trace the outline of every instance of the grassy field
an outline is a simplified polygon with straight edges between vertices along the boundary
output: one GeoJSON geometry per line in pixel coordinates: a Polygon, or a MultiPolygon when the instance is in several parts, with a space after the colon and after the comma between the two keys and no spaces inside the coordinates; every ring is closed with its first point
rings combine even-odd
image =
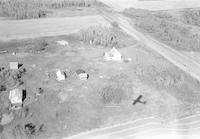
{"type": "Polygon", "coordinates": [[[83,41],[81,35],[82,32],[65,36],[48,37],[42,38],[22,40],[14,40],[10,42],[0,42],[0,50],[8,52],[0,55],[0,67],[4,67],[4,69],[0,68],[0,102],[0,114],[10,113],[8,96],[9,90],[15,87],[24,87],[27,91],[27,95],[21,110],[13,111],[14,119],[8,125],[1,125],[0,138],[9,139],[21,138],[19,139],[34,138],[41,139],[66,137],[72,135],[85,131],[101,127],[109,126],[148,116],[157,116],[167,121],[188,115],[195,114],[199,109],[199,95],[198,91],[200,87],[198,82],[181,71],[156,53],[139,44],[131,37],[124,33],[118,28],[104,28],[100,27],[96,28],[92,27],[83,31],[86,35],[90,35],[83,41]],[[99,35],[103,35],[105,40],[107,38],[109,43],[110,35],[105,35],[110,33],[116,35],[118,49],[124,58],[129,58],[133,61],[125,62],[104,61],[103,53],[109,51],[111,46],[107,46],[103,43],[91,44],[88,42],[91,38],[99,42],[99,35]],[[74,72],[78,69],[84,69],[89,75],[88,81],[80,81],[74,72]],[[17,61],[23,65],[20,69],[13,72],[9,68],[9,61],[17,61]],[[56,74],[57,69],[64,71],[68,77],[63,81],[57,81],[56,74]],[[142,100],[147,102],[144,104],[140,104],[132,105],[134,99],[136,99],[139,95],[143,95],[142,100]],[[69,42],[69,46],[61,46],[56,42],[60,40],[65,40],[69,42]],[[11,54],[16,51],[16,55],[11,54]]]}
{"type": "Polygon", "coordinates": [[[5,67],[0,72],[0,84],[3,85],[0,95],[0,107],[1,113],[9,113],[9,105],[8,92],[10,88],[22,86],[27,90],[27,95],[22,109],[13,112],[15,118],[10,124],[2,126],[0,137],[6,139],[13,139],[18,138],[22,139],[31,138],[43,139],[52,138],[59,138],[66,136],[101,127],[109,126],[148,116],[157,116],[165,120],[175,119],[187,115],[194,114],[199,108],[199,83],[175,67],[157,54],[138,44],[133,41],[130,36],[124,35],[120,32],[116,33],[122,36],[117,36],[121,43],[127,46],[118,49],[124,57],[132,58],[132,62],[107,62],[103,60],[103,53],[110,50],[110,48],[104,47],[98,48],[88,43],[77,40],[78,34],[63,36],[51,37],[5,43],[1,44],[0,48],[10,51],[8,53],[0,55],[0,67],[5,67]],[[88,81],[80,81],[74,74],[77,69],[84,69],[89,75],[88,81]],[[13,72],[7,68],[9,61],[17,61],[23,64],[19,71],[13,72]],[[66,72],[67,76],[66,80],[59,82],[56,78],[56,68],[66,72]],[[140,95],[143,96],[142,100],[146,101],[146,104],[142,104],[132,105],[134,99],[140,95]],[[69,46],[65,47],[61,46],[55,42],[59,40],[65,40],[69,42],[69,46]],[[24,67],[27,72],[19,73],[24,67]],[[11,55],[12,51],[16,51],[16,55],[11,55]],[[31,128],[26,128],[29,124],[31,128]]]}
{"type": "Polygon", "coordinates": [[[173,16],[173,14],[168,14],[168,12],[152,12],[147,10],[143,10],[131,8],[124,11],[124,14],[134,19],[133,23],[137,28],[151,35],[170,46],[174,48],[179,50],[194,51],[200,51],[200,32],[194,32],[190,29],[194,28],[190,25],[198,24],[199,20],[198,15],[199,12],[193,12],[185,11],[180,13],[179,17],[173,16]]]}
{"type": "Polygon", "coordinates": [[[58,9],[72,7],[90,7],[95,5],[96,4],[100,4],[95,0],[4,0],[0,1],[0,14],[1,16],[5,16],[12,17],[16,19],[25,19],[36,18],[40,18],[45,17],[48,12],[49,9],[58,9]]]}

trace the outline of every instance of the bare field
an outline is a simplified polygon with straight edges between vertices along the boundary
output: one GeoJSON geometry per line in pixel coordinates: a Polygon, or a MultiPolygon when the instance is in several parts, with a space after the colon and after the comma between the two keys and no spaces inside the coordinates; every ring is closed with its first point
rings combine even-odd
{"type": "Polygon", "coordinates": [[[78,16],[74,17],[54,18],[49,18],[38,20],[17,20],[19,21],[11,20],[5,20],[1,21],[0,26],[0,31],[1,29],[0,36],[0,40],[6,41],[16,39],[35,38],[47,36],[53,36],[70,34],[76,32],[77,32],[81,29],[86,28],[90,26],[101,25],[109,26],[109,24],[100,16],[96,15],[94,16],[78,16]]]}
{"type": "Polygon", "coordinates": [[[185,8],[191,8],[200,7],[200,2],[197,0],[153,0],[145,0],[147,1],[139,0],[100,0],[103,2],[109,5],[110,5],[111,1],[115,6],[113,7],[120,11],[122,11],[127,8],[131,8],[146,9],[155,11],[160,10],[180,9],[185,8]]]}
{"type": "MultiPolygon", "coordinates": [[[[101,48],[95,47],[89,44],[80,42],[75,34],[66,36],[51,37],[20,41],[3,43],[1,47],[8,45],[4,49],[16,51],[17,55],[11,55],[12,51],[9,51],[9,53],[0,55],[0,66],[7,68],[10,61],[19,61],[26,69],[26,73],[22,77],[27,93],[27,97],[23,109],[14,112],[15,119],[9,124],[4,126],[0,136],[6,139],[19,138],[27,138],[28,136],[34,138],[60,138],[96,128],[108,126],[147,116],[156,116],[167,121],[181,117],[194,114],[200,110],[199,97],[199,82],[195,80],[171,64],[155,53],[139,44],[130,37],[117,32],[116,34],[120,34],[119,39],[124,46],[119,49],[123,56],[131,58],[132,62],[107,62],[103,60],[103,53],[110,48],[101,48]],[[89,75],[88,81],[80,81],[72,75],[76,69],[85,69],[89,75]],[[56,69],[67,70],[67,79],[61,83],[57,81],[55,75],[56,69]],[[140,104],[132,105],[134,99],[140,95],[143,95],[143,99],[147,104],[140,104]],[[27,123],[32,123],[36,129],[33,135],[24,128],[27,123]],[[66,40],[70,43],[68,47],[60,46],[54,41],[62,39],[66,40]],[[43,93],[37,96],[38,88],[42,88],[43,93]],[[104,92],[109,99],[105,98],[104,92]],[[113,97],[113,91],[115,92],[113,97]]],[[[1,103],[1,112],[8,112],[7,108],[9,99],[7,99],[8,91],[0,93],[4,103],[1,103]]]]}

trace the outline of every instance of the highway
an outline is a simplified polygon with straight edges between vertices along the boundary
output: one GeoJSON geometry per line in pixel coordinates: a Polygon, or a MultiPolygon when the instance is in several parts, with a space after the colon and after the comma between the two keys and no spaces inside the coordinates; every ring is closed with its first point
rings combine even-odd
{"type": "Polygon", "coordinates": [[[115,126],[98,129],[72,136],[67,138],[68,137],[62,138],[65,139],[199,139],[200,135],[200,114],[196,114],[198,115],[195,115],[172,121],[168,123],[157,118],[153,117],[149,117],[141,119],[140,119],[119,125],[115,125],[115,126]]]}

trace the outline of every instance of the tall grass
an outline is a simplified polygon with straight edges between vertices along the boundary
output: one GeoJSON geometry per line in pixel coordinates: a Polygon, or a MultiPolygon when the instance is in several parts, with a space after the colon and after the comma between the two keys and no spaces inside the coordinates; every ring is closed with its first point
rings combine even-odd
{"type": "Polygon", "coordinates": [[[97,0],[1,0],[0,3],[0,14],[4,16],[13,17],[16,19],[22,19],[39,18],[43,17],[46,15],[46,11],[49,9],[53,8],[54,9],[70,7],[89,7],[93,5],[96,1],[97,0]]]}

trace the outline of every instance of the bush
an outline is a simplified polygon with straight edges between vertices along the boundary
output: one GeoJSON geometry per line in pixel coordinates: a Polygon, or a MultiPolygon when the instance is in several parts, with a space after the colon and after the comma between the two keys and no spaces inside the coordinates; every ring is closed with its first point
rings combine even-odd
{"type": "Polygon", "coordinates": [[[26,69],[20,68],[19,70],[15,71],[8,69],[4,69],[0,71],[0,83],[1,91],[6,91],[6,89],[12,89],[14,87],[19,86],[23,84],[22,77],[26,71],[24,70],[26,69]]]}
{"type": "Polygon", "coordinates": [[[101,99],[104,104],[113,103],[118,104],[122,102],[123,101],[127,100],[132,99],[133,94],[132,85],[132,81],[133,80],[129,79],[129,76],[123,73],[119,73],[121,74],[112,75],[107,81],[105,79],[104,84],[98,91],[98,95],[99,95],[101,99]]]}
{"type": "Polygon", "coordinates": [[[100,95],[103,102],[103,103],[107,104],[108,103],[114,102],[112,103],[117,103],[117,104],[121,102],[124,97],[125,99],[125,96],[124,91],[120,88],[115,88],[111,86],[107,86],[103,88],[99,93],[99,95],[100,95]]]}
{"type": "Polygon", "coordinates": [[[115,21],[114,21],[110,23],[112,24],[111,25],[116,28],[119,28],[119,24],[115,21]]]}
{"type": "Polygon", "coordinates": [[[106,47],[112,47],[117,45],[118,44],[117,37],[115,34],[114,30],[112,28],[99,26],[93,26],[88,28],[84,30],[81,30],[80,33],[80,40],[87,43],[91,43],[96,46],[100,45],[106,47]]]}
{"type": "Polygon", "coordinates": [[[200,10],[188,10],[186,11],[187,10],[181,12],[181,16],[182,18],[181,19],[184,23],[193,25],[200,26],[200,10]]]}

